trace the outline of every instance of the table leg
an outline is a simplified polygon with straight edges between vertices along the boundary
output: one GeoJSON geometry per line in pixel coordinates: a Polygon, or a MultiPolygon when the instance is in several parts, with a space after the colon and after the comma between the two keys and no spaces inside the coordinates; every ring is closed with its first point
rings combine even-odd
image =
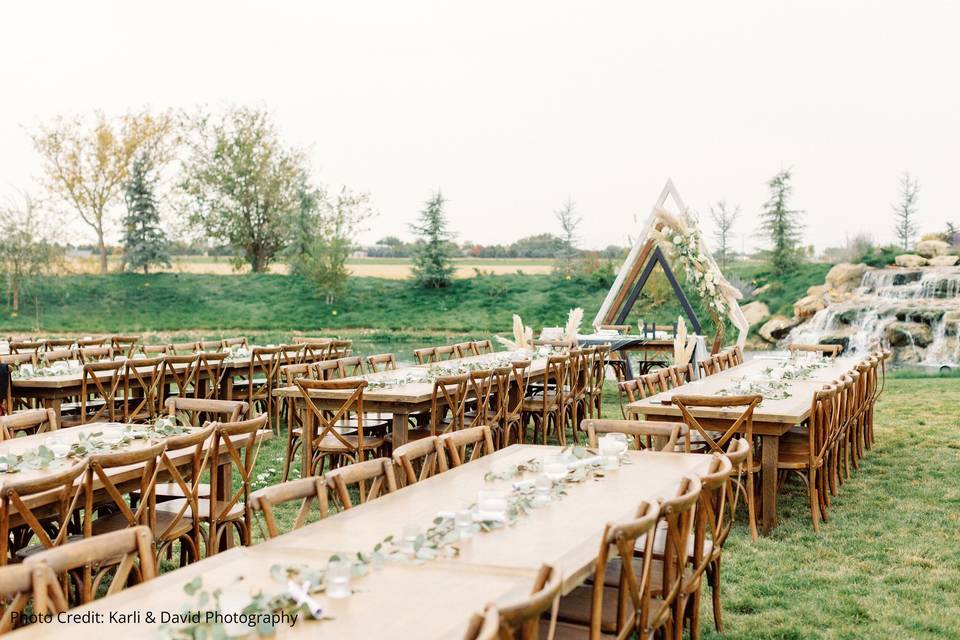
{"type": "Polygon", "coordinates": [[[762,457],[761,469],[762,495],[762,531],[766,536],[775,528],[777,515],[777,468],[779,441],[779,436],[773,435],[762,435],[761,439],[762,457]]]}
{"type": "Polygon", "coordinates": [[[394,449],[406,443],[407,441],[407,435],[409,414],[393,412],[392,421],[392,444],[394,449]]]}
{"type": "Polygon", "coordinates": [[[62,398],[56,397],[47,397],[42,399],[42,404],[44,408],[51,409],[54,411],[57,419],[57,428],[59,428],[62,424],[61,405],[62,407],[62,398]]]}
{"type": "Polygon", "coordinates": [[[310,477],[312,474],[312,443],[314,428],[315,417],[313,412],[309,407],[305,407],[302,416],[302,431],[301,435],[302,441],[302,462],[301,477],[310,477]]]}
{"type": "MultiPolygon", "coordinates": [[[[233,491],[232,476],[233,464],[229,458],[227,461],[218,463],[216,468],[217,478],[217,496],[212,496],[214,503],[210,505],[211,509],[211,513],[217,513],[221,509],[220,503],[230,500],[233,491]]],[[[219,549],[221,551],[231,548],[234,544],[233,539],[233,525],[221,524],[222,530],[219,549]]],[[[240,544],[243,545],[245,541],[239,540],[240,544]]]]}

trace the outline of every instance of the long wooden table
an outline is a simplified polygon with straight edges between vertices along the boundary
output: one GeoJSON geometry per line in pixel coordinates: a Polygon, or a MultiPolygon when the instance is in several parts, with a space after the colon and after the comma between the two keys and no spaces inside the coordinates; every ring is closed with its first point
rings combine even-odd
{"type": "MultiPolygon", "coordinates": [[[[704,472],[709,467],[709,455],[631,452],[631,463],[600,478],[569,486],[566,496],[519,519],[516,525],[479,534],[458,543],[460,554],[454,558],[427,561],[421,564],[389,563],[352,582],[355,594],[341,601],[319,595],[316,600],[335,618],[318,622],[303,622],[277,630],[281,636],[346,638],[462,638],[469,617],[487,604],[512,600],[530,591],[537,569],[546,562],[564,573],[564,592],[569,592],[587,576],[596,557],[605,523],[632,516],[640,502],[674,495],[683,476],[704,472]]],[[[388,534],[399,535],[405,524],[416,523],[426,528],[438,512],[467,508],[481,489],[509,489],[510,481],[485,482],[484,475],[521,461],[559,451],[558,447],[514,445],[496,453],[248,549],[234,549],[77,609],[71,613],[101,612],[106,623],[95,627],[99,638],[116,638],[155,632],[161,611],[177,612],[190,601],[182,586],[196,577],[202,577],[204,590],[220,588],[246,597],[263,588],[283,589],[269,577],[274,564],[305,564],[321,569],[333,553],[368,551],[388,534]],[[140,620],[109,624],[109,613],[140,612],[140,620]],[[147,623],[146,614],[153,613],[155,622],[147,623]]],[[[60,623],[34,625],[15,633],[12,637],[63,637],[60,623]]]]}
{"type": "MultiPolygon", "coordinates": [[[[777,477],[777,465],[780,438],[796,426],[801,425],[809,416],[814,393],[856,366],[857,358],[837,358],[824,367],[815,370],[804,380],[785,380],[790,397],[783,399],[765,399],[753,414],[753,431],[761,439],[761,480],[763,503],[761,521],[763,532],[768,533],[776,527],[777,477]]],[[[776,369],[784,363],[778,360],[757,358],[713,375],[626,405],[628,415],[657,420],[678,421],[682,418],[680,411],[671,401],[673,395],[718,395],[733,384],[736,379],[746,377],[770,378],[767,369],[776,369]]],[[[698,409],[691,411],[706,429],[713,427],[718,431],[726,431],[742,412],[738,408],[719,407],[698,409]]]]}
{"type": "MultiPolygon", "coordinates": [[[[410,415],[428,413],[431,408],[433,385],[431,381],[424,380],[383,387],[368,387],[363,392],[364,411],[372,413],[392,414],[391,429],[393,446],[397,447],[407,442],[410,415]]],[[[320,409],[337,410],[350,395],[350,390],[331,390],[311,390],[310,397],[320,409]]],[[[310,475],[314,424],[314,417],[311,411],[304,411],[304,435],[302,475],[310,475]]],[[[411,374],[425,374],[432,364],[424,364],[364,375],[366,379],[372,381],[404,379],[411,374]]],[[[530,359],[529,354],[505,352],[448,360],[434,364],[455,366],[459,363],[478,362],[488,362],[501,359],[509,359],[513,353],[515,360],[530,359]]],[[[546,357],[534,357],[526,373],[530,380],[543,379],[546,367],[546,357]]],[[[273,390],[274,396],[280,398],[303,398],[300,389],[295,386],[284,386],[273,390]]]]}

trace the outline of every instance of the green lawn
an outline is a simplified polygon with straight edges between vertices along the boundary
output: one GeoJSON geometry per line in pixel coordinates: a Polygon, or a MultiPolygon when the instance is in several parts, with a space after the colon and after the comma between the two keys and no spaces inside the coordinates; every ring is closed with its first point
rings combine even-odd
{"type": "MultiPolygon", "coordinates": [[[[753,639],[862,638],[960,638],[960,413],[960,379],[893,379],[879,402],[876,418],[876,446],[850,481],[844,484],[817,536],[810,527],[805,495],[797,480],[788,484],[779,504],[779,525],[772,536],[753,543],[743,522],[736,526],[723,553],[723,607],[726,636],[714,633],[709,597],[704,599],[703,638],[753,639]]],[[[279,482],[284,444],[279,438],[264,446],[258,464],[259,486],[279,482]]],[[[610,384],[604,403],[607,416],[618,415],[615,393],[610,384]]],[[[281,508],[278,519],[288,527],[295,511],[281,508]]],[[[254,537],[263,536],[255,524],[254,537]]]]}

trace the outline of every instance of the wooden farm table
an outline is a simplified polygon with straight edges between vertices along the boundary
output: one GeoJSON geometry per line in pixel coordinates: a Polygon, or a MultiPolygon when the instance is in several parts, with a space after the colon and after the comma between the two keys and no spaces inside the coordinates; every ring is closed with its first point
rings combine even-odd
{"type": "MultiPolygon", "coordinates": [[[[569,486],[565,497],[520,517],[514,526],[477,534],[458,544],[461,553],[454,558],[427,561],[421,564],[388,563],[353,581],[354,595],[339,601],[319,595],[316,599],[333,620],[297,622],[294,626],[278,628],[280,637],[382,638],[462,638],[469,618],[489,603],[508,602],[529,592],[539,567],[546,562],[563,572],[566,594],[591,572],[605,523],[633,516],[641,501],[674,495],[683,476],[705,472],[710,462],[709,455],[630,452],[631,463],[600,478],[569,486]]],[[[77,609],[70,613],[102,612],[106,622],[94,629],[99,638],[139,637],[155,632],[161,611],[178,612],[191,601],[182,586],[200,576],[203,590],[223,589],[222,599],[242,606],[256,591],[277,591],[284,588],[270,577],[271,565],[306,565],[322,569],[333,553],[369,551],[388,534],[399,535],[403,525],[414,522],[426,528],[438,512],[467,508],[480,489],[509,489],[510,481],[485,482],[487,472],[559,451],[559,447],[516,445],[253,547],[230,550],[77,609]],[[140,613],[140,619],[126,624],[109,622],[110,613],[140,613]],[[153,624],[146,622],[146,613],[153,613],[153,624]]],[[[15,633],[12,638],[60,638],[64,629],[57,622],[30,626],[15,633]]]]}
{"type": "MultiPolygon", "coordinates": [[[[108,426],[127,426],[120,423],[94,423],[66,429],[20,437],[0,442],[0,457],[13,453],[21,453],[38,448],[50,437],[55,435],[71,442],[78,440],[80,435],[97,432],[108,426]]],[[[137,464],[107,469],[106,473],[117,488],[123,493],[139,489],[143,473],[143,465],[137,464]]],[[[232,465],[228,450],[224,450],[216,463],[216,471],[219,475],[219,487],[223,492],[217,499],[228,499],[232,480],[232,465]]],[[[25,469],[12,474],[0,472],[0,487],[7,478],[20,480],[31,477],[40,477],[52,471],[62,470],[66,466],[74,465],[78,460],[66,459],[64,463],[56,462],[48,469],[25,469]]],[[[28,500],[31,510],[40,509],[49,506],[56,509],[56,495],[50,492],[40,494],[28,500]]],[[[192,464],[195,447],[170,452],[169,457],[178,467],[192,464]]],[[[95,505],[109,501],[101,481],[96,476],[94,479],[95,505]]],[[[266,441],[272,437],[272,432],[268,429],[260,431],[258,437],[266,441]]],[[[144,446],[144,440],[134,440],[129,446],[130,450],[144,446]]],[[[14,526],[21,523],[19,515],[12,515],[16,519],[10,523],[14,526]]],[[[167,480],[167,473],[163,471],[158,475],[161,481],[167,480]]],[[[12,513],[16,514],[16,507],[11,507],[12,513]]],[[[76,482],[83,482],[83,475],[76,482]]]]}
{"type": "MultiPolygon", "coordinates": [[[[394,448],[406,443],[409,417],[413,414],[430,412],[433,383],[428,381],[419,381],[393,386],[365,389],[363,394],[364,410],[371,413],[392,413],[392,439],[394,448]]],[[[309,394],[319,408],[337,410],[350,395],[350,390],[315,390],[309,394]]],[[[304,437],[302,475],[310,475],[314,418],[312,411],[304,411],[304,437]]],[[[372,381],[402,378],[412,373],[422,372],[434,365],[424,364],[366,375],[365,378],[372,381]]],[[[512,352],[495,352],[497,353],[444,361],[436,364],[442,365],[472,362],[484,362],[515,355],[514,360],[529,359],[529,355],[512,352]]],[[[529,379],[534,380],[542,378],[546,368],[546,357],[533,358],[527,372],[529,379]]],[[[301,398],[300,389],[294,385],[274,389],[273,396],[281,398],[301,398]]]]}
{"type": "MultiPolygon", "coordinates": [[[[496,567],[534,571],[546,562],[563,571],[565,594],[584,580],[592,569],[603,528],[607,522],[633,517],[640,503],[674,495],[683,477],[705,472],[710,464],[710,456],[699,454],[682,454],[632,451],[629,456],[633,464],[626,464],[602,478],[571,485],[563,498],[520,517],[514,526],[478,534],[460,544],[459,556],[445,561],[457,567],[496,567]]],[[[512,480],[485,481],[484,475],[527,460],[559,452],[561,447],[537,445],[513,445],[495,453],[313,524],[263,543],[262,548],[300,549],[304,558],[318,552],[369,552],[389,534],[399,537],[405,524],[416,524],[425,530],[440,511],[453,512],[467,508],[477,501],[479,490],[510,490],[512,480]]]]}
{"type": "MultiPolygon", "coordinates": [[[[672,354],[674,348],[672,339],[646,337],[639,335],[625,335],[607,336],[596,334],[578,335],[578,345],[584,346],[609,345],[612,352],[620,352],[624,362],[626,379],[634,379],[634,374],[629,356],[631,352],[651,352],[661,354],[672,354]]],[[[645,375],[659,361],[653,360],[640,360],[638,375],[645,375]]]]}
{"type": "MultiPolygon", "coordinates": [[[[766,399],[755,409],[753,417],[753,432],[761,439],[762,529],[768,534],[776,525],[777,471],[779,439],[794,427],[803,423],[809,416],[814,393],[828,383],[851,368],[857,360],[853,358],[842,358],[817,371],[809,380],[785,380],[790,397],[783,399],[766,399]]],[[[735,380],[744,376],[763,376],[765,369],[776,361],[753,360],[746,363],[679,387],[626,405],[628,415],[657,420],[681,421],[681,412],[670,400],[677,394],[714,396],[733,385],[735,380]]],[[[725,431],[742,412],[737,408],[718,407],[691,410],[705,428],[715,427],[717,431],[725,431]]]]}

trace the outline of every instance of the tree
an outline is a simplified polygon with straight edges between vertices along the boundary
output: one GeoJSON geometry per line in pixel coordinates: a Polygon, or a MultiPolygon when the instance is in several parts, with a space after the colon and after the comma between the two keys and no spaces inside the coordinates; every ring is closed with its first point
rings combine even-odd
{"type": "Polygon", "coordinates": [[[125,186],[124,195],[128,212],[123,222],[123,230],[124,266],[134,270],[142,269],[144,274],[148,274],[150,266],[170,266],[169,244],[165,235],[159,226],[160,220],[155,193],[156,178],[152,174],[152,165],[148,154],[144,152],[137,156],[130,171],[130,177],[125,186]]]}
{"type": "Polygon", "coordinates": [[[443,209],[444,199],[439,189],[436,194],[427,201],[425,207],[421,212],[419,224],[410,224],[411,230],[423,239],[423,243],[414,250],[413,278],[419,286],[427,288],[443,288],[451,285],[454,268],[452,262],[451,240],[455,236],[447,229],[447,223],[443,209]]]}
{"type": "Polygon", "coordinates": [[[553,213],[560,224],[562,231],[562,237],[566,245],[568,255],[575,253],[575,247],[577,239],[576,231],[582,221],[582,217],[576,214],[575,203],[569,195],[567,200],[562,207],[553,213]]]}
{"type": "Polygon", "coordinates": [[[710,206],[710,214],[715,226],[714,235],[717,245],[715,253],[720,263],[720,268],[725,268],[728,260],[732,258],[735,254],[731,246],[732,229],[741,212],[739,206],[728,210],[725,200],[719,200],[715,206],[710,206]]]}
{"type": "Polygon", "coordinates": [[[24,196],[22,203],[13,203],[0,209],[0,272],[6,280],[9,304],[12,311],[19,312],[21,293],[32,277],[48,272],[57,261],[62,252],[53,242],[54,233],[58,226],[44,219],[34,202],[29,196],[24,196]]]}
{"type": "Polygon", "coordinates": [[[792,194],[791,170],[782,170],[766,183],[772,192],[760,216],[760,235],[768,239],[771,247],[767,253],[774,272],[778,274],[789,273],[795,269],[800,257],[799,244],[801,237],[802,224],[799,219],[802,211],[789,208],[789,201],[792,194]]]}
{"type": "Polygon", "coordinates": [[[291,218],[290,231],[290,236],[286,250],[291,271],[303,275],[299,270],[303,266],[311,251],[321,223],[321,208],[327,205],[327,193],[320,187],[315,187],[305,183],[298,188],[298,205],[291,218]]]}
{"type": "Polygon", "coordinates": [[[325,198],[319,201],[317,225],[305,251],[296,258],[294,271],[312,280],[324,295],[327,304],[332,304],[344,290],[349,274],[346,264],[354,245],[354,236],[374,213],[369,202],[369,195],[365,193],[356,193],[344,186],[334,200],[330,201],[325,198]]]}
{"type": "Polygon", "coordinates": [[[190,213],[190,224],[211,236],[228,240],[235,251],[234,266],[238,268],[247,262],[254,272],[264,272],[289,240],[292,215],[300,208],[301,191],[307,172],[303,152],[283,146],[275,126],[266,111],[234,106],[217,122],[202,114],[193,120],[189,156],[185,168],[185,178],[181,184],[183,190],[196,206],[190,213]]]}
{"type": "Polygon", "coordinates": [[[52,197],[69,205],[96,234],[101,273],[107,273],[107,250],[104,236],[111,223],[112,209],[119,204],[132,161],[140,152],[147,152],[157,166],[171,159],[176,140],[174,119],[167,113],[156,115],[145,112],[128,113],[112,120],[98,111],[91,127],[80,117],[69,118],[59,117],[32,133],[33,145],[41,157],[44,187],[52,197]]]}
{"type": "Polygon", "coordinates": [[[900,202],[893,206],[895,217],[895,234],[902,249],[908,251],[919,229],[916,221],[917,209],[916,204],[918,197],[919,185],[916,179],[912,179],[909,172],[904,172],[900,179],[901,197],[900,202]]]}
{"type": "Polygon", "coordinates": [[[947,221],[945,225],[945,230],[942,238],[951,245],[954,245],[958,243],[958,234],[960,234],[960,229],[952,221],[947,221]]]}

